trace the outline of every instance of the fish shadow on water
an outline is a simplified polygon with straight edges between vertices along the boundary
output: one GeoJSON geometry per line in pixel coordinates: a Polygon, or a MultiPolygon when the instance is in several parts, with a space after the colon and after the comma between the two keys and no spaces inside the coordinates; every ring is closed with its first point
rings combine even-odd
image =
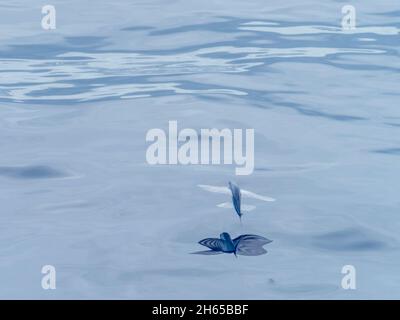
{"type": "Polygon", "coordinates": [[[331,232],[314,237],[313,242],[314,246],[324,249],[332,250],[345,251],[357,251],[380,250],[386,248],[386,244],[382,241],[378,241],[373,238],[365,231],[354,228],[350,228],[348,229],[331,232]]]}
{"type": "Polygon", "coordinates": [[[40,165],[35,166],[0,166],[0,176],[11,178],[20,179],[40,179],[57,178],[61,178],[69,176],[63,172],[48,166],[40,165]]]}

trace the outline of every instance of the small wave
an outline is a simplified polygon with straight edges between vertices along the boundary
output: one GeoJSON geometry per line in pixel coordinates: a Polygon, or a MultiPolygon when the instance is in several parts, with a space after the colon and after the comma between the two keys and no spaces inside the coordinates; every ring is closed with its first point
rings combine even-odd
{"type": "Polygon", "coordinates": [[[170,81],[162,82],[153,82],[148,78],[152,76],[175,76],[189,74],[242,73],[265,64],[271,59],[322,58],[339,54],[384,54],[385,50],[357,48],[307,47],[278,48],[221,46],[214,46],[181,53],[161,54],[150,54],[130,52],[87,53],[83,52],[70,52],[58,55],[54,58],[46,60],[34,59],[0,59],[0,68],[2,75],[0,79],[0,101],[15,102],[84,102],[107,99],[124,99],[173,94],[213,95],[217,94],[230,95],[247,95],[246,91],[219,85],[170,81]]]}

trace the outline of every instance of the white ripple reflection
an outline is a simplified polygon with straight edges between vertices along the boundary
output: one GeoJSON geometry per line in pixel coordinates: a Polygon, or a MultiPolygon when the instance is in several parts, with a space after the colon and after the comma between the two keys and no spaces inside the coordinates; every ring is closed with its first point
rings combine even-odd
{"type": "Polygon", "coordinates": [[[0,99],[8,101],[74,101],[78,102],[112,98],[136,98],[156,94],[161,92],[172,92],[176,94],[208,94],[247,95],[244,91],[225,87],[226,84],[211,88],[186,85],[178,82],[162,82],[154,83],[145,78],[151,76],[169,76],[189,74],[236,73],[246,72],[253,68],[263,65],[271,58],[320,58],[335,54],[384,54],[385,50],[352,48],[309,47],[277,48],[255,47],[216,46],[179,53],[157,54],[151,54],[132,52],[96,52],[92,53],[72,52],[61,54],[52,59],[41,60],[37,59],[0,59],[0,69],[3,75],[0,79],[0,99]]]}
{"type": "Polygon", "coordinates": [[[354,29],[348,30],[343,30],[342,28],[333,26],[314,25],[294,26],[272,26],[268,24],[255,22],[250,24],[246,23],[242,24],[238,29],[244,31],[251,31],[264,32],[277,33],[283,35],[295,35],[318,34],[364,34],[364,33],[380,35],[398,35],[400,30],[396,27],[390,26],[361,26],[354,29]]]}

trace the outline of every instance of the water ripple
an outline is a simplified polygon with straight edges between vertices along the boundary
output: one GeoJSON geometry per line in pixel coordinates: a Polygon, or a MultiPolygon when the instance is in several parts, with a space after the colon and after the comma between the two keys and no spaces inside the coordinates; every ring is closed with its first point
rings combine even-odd
{"type": "Polygon", "coordinates": [[[385,54],[384,50],[376,49],[316,47],[273,48],[265,47],[254,47],[214,46],[177,53],[158,54],[134,52],[67,52],[50,59],[11,59],[7,58],[0,60],[0,68],[2,75],[0,79],[0,100],[11,102],[82,102],[102,99],[131,98],[168,94],[209,94],[246,95],[245,90],[238,90],[222,84],[219,86],[203,84],[187,87],[180,82],[157,82],[151,81],[150,76],[173,76],[189,74],[242,73],[263,65],[273,59],[322,58],[340,54],[385,54]]]}
{"type": "Polygon", "coordinates": [[[59,178],[63,178],[68,177],[68,174],[64,172],[54,168],[48,166],[42,165],[36,165],[32,166],[0,166],[0,176],[17,179],[42,179],[59,178]]]}

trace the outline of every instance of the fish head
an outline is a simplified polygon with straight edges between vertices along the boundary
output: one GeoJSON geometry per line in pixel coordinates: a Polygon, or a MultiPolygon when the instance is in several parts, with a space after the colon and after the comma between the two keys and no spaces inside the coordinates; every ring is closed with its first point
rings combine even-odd
{"type": "Polygon", "coordinates": [[[220,239],[226,241],[230,242],[232,241],[230,235],[228,234],[230,233],[224,232],[220,234],[220,239]]]}

